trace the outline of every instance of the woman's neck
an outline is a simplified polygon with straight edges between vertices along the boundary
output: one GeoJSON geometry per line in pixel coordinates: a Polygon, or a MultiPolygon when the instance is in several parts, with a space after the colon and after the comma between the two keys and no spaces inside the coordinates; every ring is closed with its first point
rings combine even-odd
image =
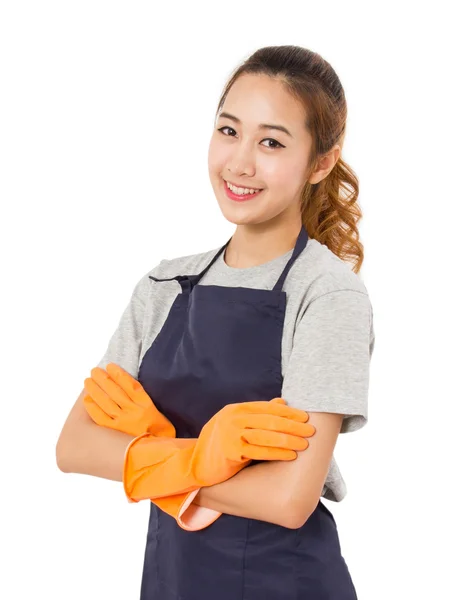
{"type": "Polygon", "coordinates": [[[277,230],[261,230],[251,229],[247,226],[237,226],[236,230],[228,245],[225,250],[224,260],[227,265],[234,268],[247,268],[260,265],[275,259],[285,254],[294,248],[297,239],[301,228],[301,222],[293,227],[285,228],[277,230]]]}

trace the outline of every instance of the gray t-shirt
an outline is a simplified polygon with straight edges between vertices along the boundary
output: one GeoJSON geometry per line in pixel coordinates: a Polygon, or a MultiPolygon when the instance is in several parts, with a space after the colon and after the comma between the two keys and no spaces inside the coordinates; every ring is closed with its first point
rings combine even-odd
{"type": "MultiPolygon", "coordinates": [[[[374,346],[373,313],[367,290],[360,276],[352,271],[350,265],[331,252],[328,247],[314,239],[309,239],[303,251],[291,267],[283,287],[287,297],[287,303],[282,342],[282,396],[289,405],[310,412],[345,413],[341,433],[356,431],[366,424],[368,417],[369,366],[374,346]]],[[[105,368],[109,362],[115,362],[136,379],[141,361],[161,329],[176,296],[182,290],[178,281],[156,282],[147,277],[167,278],[200,273],[220,249],[222,245],[207,252],[170,259],[164,259],[138,281],[105,353],[98,366],[105,368]]],[[[197,285],[212,285],[272,289],[292,254],[293,248],[287,253],[261,265],[245,268],[234,268],[226,265],[223,251],[197,285]]],[[[339,503],[347,493],[346,485],[333,455],[321,496],[339,503]]]]}

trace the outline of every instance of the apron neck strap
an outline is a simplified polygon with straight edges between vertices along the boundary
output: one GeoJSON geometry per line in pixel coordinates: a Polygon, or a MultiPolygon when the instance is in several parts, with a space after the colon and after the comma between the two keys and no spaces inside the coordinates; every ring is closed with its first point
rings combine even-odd
{"type": "MultiPolygon", "coordinates": [[[[305,226],[302,224],[292,255],[280,276],[273,289],[275,291],[281,291],[283,287],[286,278],[293,264],[306,246],[309,238],[305,226]]],[[[184,276],[180,282],[182,288],[184,293],[189,293],[194,285],[196,285],[229,244],[232,238],[232,236],[220,249],[202,272],[197,275],[184,276]]]]}
{"type": "MultiPolygon", "coordinates": [[[[281,291],[285,280],[293,264],[306,246],[309,237],[303,224],[296,242],[292,255],[280,276],[273,289],[275,291],[281,291]]],[[[169,279],[173,279],[178,280],[182,289],[182,293],[189,294],[193,288],[200,280],[218,258],[228,245],[232,238],[230,238],[218,251],[204,269],[198,275],[186,275],[178,276],[169,279]]],[[[157,280],[161,282],[165,280],[157,280]]],[[[157,279],[152,277],[152,279],[157,279]]]]}
{"type": "Polygon", "coordinates": [[[303,223],[295,245],[294,250],[291,257],[287,263],[285,267],[273,289],[275,291],[281,291],[283,287],[286,278],[293,264],[298,257],[305,248],[309,238],[306,230],[303,223]]]}

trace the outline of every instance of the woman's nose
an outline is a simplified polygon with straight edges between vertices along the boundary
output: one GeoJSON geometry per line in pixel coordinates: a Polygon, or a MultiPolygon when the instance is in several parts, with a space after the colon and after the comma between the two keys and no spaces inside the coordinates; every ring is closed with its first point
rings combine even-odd
{"type": "Polygon", "coordinates": [[[245,154],[240,152],[238,156],[234,155],[230,160],[228,166],[229,172],[235,174],[238,178],[243,174],[249,176],[253,176],[255,172],[254,160],[250,153],[245,154]]]}

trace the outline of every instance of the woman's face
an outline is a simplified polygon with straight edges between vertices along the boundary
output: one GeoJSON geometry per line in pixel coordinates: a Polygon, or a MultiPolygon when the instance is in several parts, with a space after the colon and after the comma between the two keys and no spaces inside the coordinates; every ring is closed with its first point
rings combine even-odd
{"type": "Polygon", "coordinates": [[[209,176],[222,213],[227,220],[236,224],[258,224],[277,217],[299,220],[300,210],[299,204],[301,191],[306,181],[306,167],[311,144],[311,137],[304,127],[305,113],[301,104],[285,91],[281,83],[266,76],[247,74],[238,78],[230,90],[216,122],[209,146],[208,159],[209,176]],[[224,180],[242,187],[263,189],[249,200],[237,201],[229,197],[224,186],[224,180]],[[260,123],[285,127],[288,133],[272,128],[260,128],[260,123]]]}

